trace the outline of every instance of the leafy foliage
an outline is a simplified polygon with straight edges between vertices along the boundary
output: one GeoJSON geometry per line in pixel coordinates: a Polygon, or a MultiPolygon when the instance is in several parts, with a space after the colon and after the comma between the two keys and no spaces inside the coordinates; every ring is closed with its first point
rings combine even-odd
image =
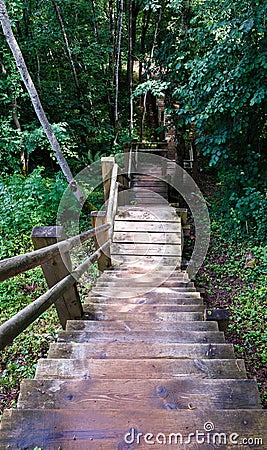
{"type": "Polygon", "coordinates": [[[173,13],[173,19],[168,26],[166,35],[157,57],[158,67],[163,66],[161,79],[169,81],[169,110],[177,127],[178,134],[185,139],[190,135],[199,152],[205,157],[211,167],[216,167],[224,186],[222,207],[225,211],[228,206],[228,217],[237,233],[245,234],[247,230],[259,240],[266,235],[266,219],[263,212],[266,205],[266,192],[267,162],[265,149],[267,142],[266,126],[267,94],[265,79],[267,50],[265,29],[266,15],[266,3],[261,1],[248,4],[245,0],[234,4],[229,0],[220,3],[210,0],[204,2],[192,1],[189,9],[186,1],[169,2],[168,7],[173,13]],[[260,228],[260,237],[255,233],[260,228]]]}
{"type": "Polygon", "coordinates": [[[55,180],[47,177],[42,177],[43,168],[36,168],[26,180],[22,175],[17,174],[9,177],[2,177],[0,184],[1,195],[0,214],[1,245],[0,252],[1,258],[5,258],[29,251],[30,245],[30,234],[33,226],[39,225],[48,225],[56,223],[56,214],[59,201],[66,186],[61,174],[57,175],[55,180]]]}

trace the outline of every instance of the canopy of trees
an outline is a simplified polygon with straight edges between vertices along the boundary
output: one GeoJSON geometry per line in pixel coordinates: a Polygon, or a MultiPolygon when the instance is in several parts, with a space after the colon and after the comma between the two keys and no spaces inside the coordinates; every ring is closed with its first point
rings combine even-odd
{"type": "MultiPolygon", "coordinates": [[[[41,2],[34,0],[10,0],[5,2],[13,30],[49,121],[71,170],[75,174],[87,164],[112,151],[120,151],[122,143],[133,137],[139,137],[143,111],[143,99],[149,93],[159,96],[165,95],[165,103],[177,130],[178,153],[190,142],[196,154],[203,156],[210,165],[223,170],[221,180],[228,188],[226,195],[228,211],[243,228],[248,220],[264,222],[261,236],[266,225],[263,209],[266,204],[265,182],[266,178],[266,60],[266,2],[241,0],[237,3],[229,0],[223,2],[195,0],[99,0],[52,0],[41,2]]],[[[28,94],[22,82],[3,32],[0,49],[1,76],[0,89],[0,124],[1,130],[0,153],[2,174],[20,171],[27,174],[40,165],[53,172],[56,168],[53,154],[37,119],[28,94]]]]}

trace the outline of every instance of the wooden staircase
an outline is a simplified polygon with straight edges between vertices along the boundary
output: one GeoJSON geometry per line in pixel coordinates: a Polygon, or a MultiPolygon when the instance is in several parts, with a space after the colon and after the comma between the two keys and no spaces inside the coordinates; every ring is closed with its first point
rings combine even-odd
{"type": "Polygon", "coordinates": [[[242,449],[267,448],[267,419],[261,405],[256,381],[247,379],[244,361],[235,359],[233,345],[225,343],[224,333],[219,331],[217,322],[203,320],[204,305],[199,293],[180,267],[181,259],[181,222],[174,209],[167,203],[167,186],[155,176],[157,171],[148,168],[147,175],[138,175],[134,177],[129,206],[119,208],[115,221],[111,254],[113,266],[99,277],[84,306],[84,320],[69,320],[66,329],[59,334],[57,343],[51,344],[47,359],[39,359],[34,380],[23,380],[17,409],[5,410],[1,432],[0,449],[85,450],[116,450],[156,448],[203,449],[242,449]]]}

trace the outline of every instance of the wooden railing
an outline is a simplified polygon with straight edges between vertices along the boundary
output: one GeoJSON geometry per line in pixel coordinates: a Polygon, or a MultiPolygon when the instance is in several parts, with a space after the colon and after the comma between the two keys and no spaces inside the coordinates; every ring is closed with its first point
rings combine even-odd
{"type": "MultiPolygon", "coordinates": [[[[41,266],[49,288],[50,289],[0,326],[0,350],[11,342],[53,304],[55,304],[61,325],[65,329],[67,320],[78,319],[84,315],[77,287],[77,282],[93,263],[98,262],[98,267],[101,272],[111,265],[110,254],[110,244],[112,240],[114,222],[119,200],[119,191],[124,192],[129,186],[128,177],[124,175],[123,171],[115,162],[114,157],[102,158],[102,173],[106,211],[95,211],[91,213],[92,229],[66,240],[63,227],[59,226],[41,227],[34,227],[31,235],[35,251],[0,261],[0,282],[39,266],[41,266]],[[74,270],[73,270],[69,251],[94,237],[95,252],[74,270]]],[[[123,195],[121,200],[122,204],[125,199],[123,195]]]]}

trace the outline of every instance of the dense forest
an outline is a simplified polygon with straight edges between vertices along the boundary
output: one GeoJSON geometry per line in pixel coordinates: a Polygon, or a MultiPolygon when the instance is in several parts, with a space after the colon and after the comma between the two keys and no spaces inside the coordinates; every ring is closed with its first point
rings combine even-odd
{"type": "MultiPolygon", "coordinates": [[[[66,176],[39,120],[30,95],[21,77],[5,31],[7,17],[4,10],[6,6],[12,29],[47,119],[59,148],[74,176],[98,158],[123,151],[123,144],[137,138],[156,139],[175,124],[177,160],[192,150],[197,167],[195,176],[208,202],[212,225],[212,238],[210,252],[197,280],[206,290],[206,299],[210,305],[230,307],[232,314],[229,339],[236,344],[236,350],[245,357],[252,376],[257,376],[263,394],[266,386],[267,338],[264,322],[266,318],[267,226],[267,201],[266,190],[267,168],[267,129],[266,125],[267,103],[267,40],[266,31],[267,5],[264,0],[239,1],[191,0],[50,0],[0,0],[0,17],[3,28],[0,34],[0,179],[1,201],[0,207],[1,259],[31,250],[30,233],[33,226],[54,224],[60,199],[67,184],[66,176]],[[160,127],[146,112],[156,99],[164,96],[168,122],[160,127]]],[[[47,347],[47,343],[57,331],[56,319],[47,314],[32,327],[23,352],[20,347],[24,335],[4,353],[1,361],[3,376],[1,384],[5,404],[10,405],[16,396],[10,389],[16,391],[20,377],[33,375],[33,363],[47,347]]],[[[40,270],[33,270],[30,276],[22,275],[0,285],[0,314],[3,321],[45,288],[40,270]]],[[[88,201],[96,210],[103,202],[101,192],[94,192],[88,201]]]]}

